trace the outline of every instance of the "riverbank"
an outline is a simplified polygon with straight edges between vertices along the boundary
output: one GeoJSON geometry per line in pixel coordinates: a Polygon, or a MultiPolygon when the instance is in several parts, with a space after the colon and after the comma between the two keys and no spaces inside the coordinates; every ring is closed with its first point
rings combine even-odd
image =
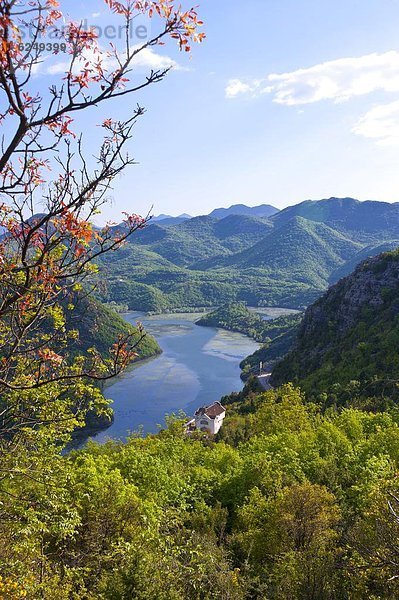
{"type": "Polygon", "coordinates": [[[240,362],[259,348],[259,344],[243,335],[218,329],[198,327],[195,322],[201,315],[197,313],[188,313],[173,315],[148,316],[141,313],[127,313],[122,316],[131,324],[141,320],[147,332],[156,339],[162,350],[162,354],[141,363],[134,364],[124,373],[104,389],[105,396],[113,401],[114,421],[108,429],[91,436],[101,444],[108,439],[125,440],[131,432],[155,433],[165,424],[165,415],[182,411],[191,416],[199,406],[207,405],[234,391],[240,391],[243,385],[241,379],[240,362]]]}
{"type": "Polygon", "coordinates": [[[265,308],[261,309],[248,308],[242,303],[230,303],[219,308],[197,321],[198,326],[223,328],[227,330],[241,333],[250,337],[256,341],[263,344],[269,343],[293,327],[297,326],[302,318],[302,314],[297,311],[281,309],[282,308],[268,309],[265,308]],[[254,312],[258,310],[263,313],[254,312]],[[269,311],[274,310],[274,313],[269,311]]]}

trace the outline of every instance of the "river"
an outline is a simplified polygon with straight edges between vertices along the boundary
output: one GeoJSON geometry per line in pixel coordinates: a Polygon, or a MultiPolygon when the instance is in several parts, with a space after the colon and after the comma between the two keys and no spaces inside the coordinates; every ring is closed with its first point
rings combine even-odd
{"type": "Polygon", "coordinates": [[[144,324],[146,330],[156,338],[163,351],[162,355],[135,365],[130,368],[104,391],[106,397],[112,400],[115,419],[111,427],[95,436],[96,441],[103,442],[110,438],[125,440],[129,433],[137,431],[142,427],[144,433],[156,432],[159,425],[164,425],[165,414],[178,413],[181,409],[188,415],[192,415],[198,407],[209,404],[234,391],[242,390],[239,365],[242,360],[259,348],[259,344],[241,334],[196,325],[194,321],[199,319],[201,315],[187,314],[144,316],[139,313],[129,313],[122,316],[133,325],[139,320],[144,324]]]}

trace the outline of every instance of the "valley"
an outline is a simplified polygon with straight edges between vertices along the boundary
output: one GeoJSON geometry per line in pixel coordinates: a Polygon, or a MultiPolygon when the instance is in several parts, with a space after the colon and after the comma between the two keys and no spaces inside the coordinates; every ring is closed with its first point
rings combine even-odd
{"type": "MultiPolygon", "coordinates": [[[[295,381],[306,387],[305,368],[285,376],[286,365],[294,354],[308,356],[310,350],[296,349],[302,326],[303,309],[322,296],[326,288],[352,271],[358,263],[381,252],[396,248],[399,243],[390,237],[399,239],[399,205],[332,198],[328,200],[302,203],[280,211],[268,205],[252,208],[241,205],[213,211],[211,215],[200,217],[162,215],[132,236],[122,248],[101,260],[96,292],[98,300],[84,298],[71,315],[81,332],[74,353],[85,351],[92,346],[104,353],[115,336],[124,332],[126,319],[131,332],[137,318],[142,317],[148,332],[138,350],[141,363],[133,367],[106,391],[106,397],[114,400],[112,421],[88,415],[89,430],[80,432],[78,438],[85,439],[87,434],[102,430],[95,439],[126,438],[127,434],[143,426],[145,432],[154,432],[167,414],[193,410],[196,403],[210,402],[242,387],[240,376],[245,381],[258,372],[261,361],[268,372],[274,369],[274,382],[295,381]],[[208,351],[212,344],[223,347],[219,355],[208,351]],[[125,315],[116,315],[111,306],[131,311],[125,315]],[[195,318],[180,313],[197,309],[195,318]],[[273,306],[276,312],[271,320],[267,315],[273,306]],[[163,351],[162,355],[154,361],[145,362],[163,351]],[[101,305],[106,301],[111,309],[101,305]]],[[[314,376],[308,389],[317,389],[314,376]]],[[[326,378],[326,363],[321,380],[326,378]]]]}

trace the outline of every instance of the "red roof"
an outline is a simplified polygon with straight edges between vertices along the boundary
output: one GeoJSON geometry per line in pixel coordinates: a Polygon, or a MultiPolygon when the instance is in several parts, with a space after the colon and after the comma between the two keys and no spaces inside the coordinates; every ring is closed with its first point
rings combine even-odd
{"type": "Polygon", "coordinates": [[[222,414],[226,412],[226,409],[222,406],[220,402],[215,402],[215,403],[207,407],[203,407],[197,410],[195,414],[197,416],[201,415],[205,415],[212,419],[213,419],[222,414]]]}

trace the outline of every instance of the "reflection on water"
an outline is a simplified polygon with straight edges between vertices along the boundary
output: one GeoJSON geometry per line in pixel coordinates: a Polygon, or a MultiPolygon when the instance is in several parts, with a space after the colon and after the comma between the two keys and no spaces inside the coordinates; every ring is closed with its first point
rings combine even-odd
{"type": "Polygon", "coordinates": [[[138,313],[129,313],[124,316],[128,322],[135,324],[139,320],[143,323],[147,331],[155,336],[163,351],[162,355],[134,366],[104,391],[106,397],[112,399],[115,416],[114,424],[107,430],[97,435],[95,439],[102,442],[109,438],[118,439],[125,439],[130,432],[137,431],[142,425],[144,432],[156,432],[159,424],[163,424],[165,415],[182,411],[191,416],[198,406],[210,403],[233,391],[239,391],[242,387],[239,365],[242,359],[255,351],[260,346],[250,339],[240,334],[195,325],[195,321],[200,315],[187,314],[167,315],[148,317],[138,313]]]}
{"type": "Polygon", "coordinates": [[[242,356],[243,348],[243,342],[248,343],[248,339],[240,334],[230,332],[223,330],[218,330],[215,336],[203,347],[203,351],[205,354],[231,362],[240,363],[245,357],[242,356]]]}
{"type": "Polygon", "coordinates": [[[155,323],[150,325],[146,321],[146,327],[147,331],[150,331],[153,336],[157,338],[169,336],[181,336],[186,334],[190,332],[192,328],[190,325],[183,325],[160,323],[155,323]]]}

